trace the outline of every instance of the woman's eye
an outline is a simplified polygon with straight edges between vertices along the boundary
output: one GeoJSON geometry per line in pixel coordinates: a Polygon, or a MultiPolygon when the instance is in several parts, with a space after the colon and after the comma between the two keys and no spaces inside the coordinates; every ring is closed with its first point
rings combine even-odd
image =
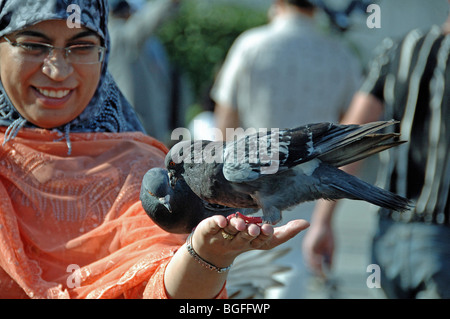
{"type": "Polygon", "coordinates": [[[73,46],[69,47],[69,51],[71,54],[78,55],[84,55],[91,54],[94,52],[96,47],[91,45],[76,45],[78,46],[73,46]]]}
{"type": "Polygon", "coordinates": [[[36,55],[48,53],[49,49],[49,47],[45,45],[36,43],[19,43],[20,47],[27,53],[36,55]]]}

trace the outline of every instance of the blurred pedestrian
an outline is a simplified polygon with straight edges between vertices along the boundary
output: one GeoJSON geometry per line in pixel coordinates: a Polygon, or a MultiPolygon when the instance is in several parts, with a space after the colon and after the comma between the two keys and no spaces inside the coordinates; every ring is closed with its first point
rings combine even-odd
{"type": "Polygon", "coordinates": [[[111,48],[110,71],[123,94],[135,109],[148,134],[166,142],[170,134],[172,109],[172,72],[165,49],[155,35],[159,27],[176,13],[179,0],[162,0],[139,3],[126,0],[109,0],[110,8],[110,17],[108,26],[111,34],[111,48]]]}
{"type": "MultiPolygon", "coordinates": [[[[373,241],[372,262],[381,267],[381,287],[388,298],[450,298],[450,203],[449,199],[450,179],[450,58],[450,14],[447,21],[442,27],[436,25],[428,30],[414,29],[398,42],[386,38],[381,45],[382,52],[373,62],[366,80],[354,99],[342,122],[360,124],[384,118],[401,120],[398,131],[407,143],[382,155],[381,177],[385,188],[416,201],[413,211],[400,214],[384,209],[380,210],[378,227],[373,241]]],[[[334,248],[332,218],[336,202],[319,202],[314,213],[311,226],[304,240],[304,253],[310,267],[321,274],[324,258],[331,261],[334,248]]],[[[354,174],[357,170],[356,165],[344,169],[354,174]]]]}
{"type": "Polygon", "coordinates": [[[315,7],[307,0],[275,0],[272,9],[272,20],[269,24],[246,31],[235,41],[217,78],[211,94],[216,103],[215,111],[218,127],[222,129],[239,127],[248,128],[292,127],[316,121],[336,121],[348,106],[353,95],[359,86],[361,76],[359,63],[346,47],[336,39],[321,34],[314,26],[315,7]]]}

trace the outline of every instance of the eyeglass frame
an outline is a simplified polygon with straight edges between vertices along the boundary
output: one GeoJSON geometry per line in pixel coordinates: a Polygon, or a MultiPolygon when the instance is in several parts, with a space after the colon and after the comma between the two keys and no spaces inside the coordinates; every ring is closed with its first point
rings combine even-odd
{"type": "MultiPolygon", "coordinates": [[[[64,50],[64,57],[67,63],[75,64],[88,65],[93,64],[102,63],[105,58],[106,48],[102,46],[93,44],[85,44],[73,45],[61,48],[62,47],[56,47],[52,45],[45,43],[31,42],[33,44],[48,48],[49,50],[48,55],[41,61],[43,62],[50,56],[54,54],[54,50],[64,50]],[[75,47],[85,47],[98,48],[100,56],[97,62],[91,62],[87,63],[83,62],[77,62],[67,61],[69,55],[70,49],[75,47]]],[[[12,46],[15,47],[19,47],[27,51],[27,49],[24,44],[16,41],[12,41],[5,36],[2,37],[12,46]]]]}

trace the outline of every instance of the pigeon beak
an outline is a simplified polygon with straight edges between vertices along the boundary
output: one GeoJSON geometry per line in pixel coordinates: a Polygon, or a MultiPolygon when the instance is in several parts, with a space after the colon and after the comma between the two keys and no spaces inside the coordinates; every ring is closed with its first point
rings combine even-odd
{"type": "Polygon", "coordinates": [[[159,198],[160,203],[166,207],[170,213],[172,213],[172,209],[170,203],[170,195],[167,195],[164,197],[159,198]]]}

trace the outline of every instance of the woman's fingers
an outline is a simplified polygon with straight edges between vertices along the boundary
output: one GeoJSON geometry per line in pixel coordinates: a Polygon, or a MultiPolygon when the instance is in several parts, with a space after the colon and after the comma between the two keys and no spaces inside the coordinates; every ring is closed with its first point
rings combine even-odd
{"type": "Polygon", "coordinates": [[[294,220],[285,225],[275,228],[271,225],[267,224],[258,224],[248,223],[243,219],[239,217],[233,217],[230,219],[218,215],[203,221],[198,227],[204,237],[201,242],[217,245],[225,250],[234,251],[238,254],[253,249],[271,249],[287,241],[309,226],[308,222],[304,220],[294,220]]]}
{"type": "Polygon", "coordinates": [[[270,241],[271,242],[266,242],[266,246],[260,249],[271,249],[285,242],[294,237],[302,231],[308,228],[310,224],[308,221],[299,219],[300,220],[293,220],[289,222],[285,225],[275,228],[274,233],[270,241]]]}
{"type": "Polygon", "coordinates": [[[251,249],[249,243],[257,237],[259,236],[261,231],[259,226],[255,224],[247,224],[246,221],[239,217],[234,217],[229,220],[227,225],[220,232],[222,237],[226,240],[225,244],[234,250],[241,250],[243,251],[251,249]]]}
{"type": "Polygon", "coordinates": [[[254,240],[261,234],[261,230],[259,226],[255,224],[248,224],[250,225],[246,225],[246,230],[242,231],[237,234],[236,235],[234,239],[235,243],[238,247],[250,247],[250,243],[254,240]]]}
{"type": "Polygon", "coordinates": [[[266,243],[270,241],[274,233],[274,227],[268,224],[263,224],[260,228],[260,233],[258,237],[254,238],[251,242],[251,247],[254,249],[261,249],[266,243]]]}

